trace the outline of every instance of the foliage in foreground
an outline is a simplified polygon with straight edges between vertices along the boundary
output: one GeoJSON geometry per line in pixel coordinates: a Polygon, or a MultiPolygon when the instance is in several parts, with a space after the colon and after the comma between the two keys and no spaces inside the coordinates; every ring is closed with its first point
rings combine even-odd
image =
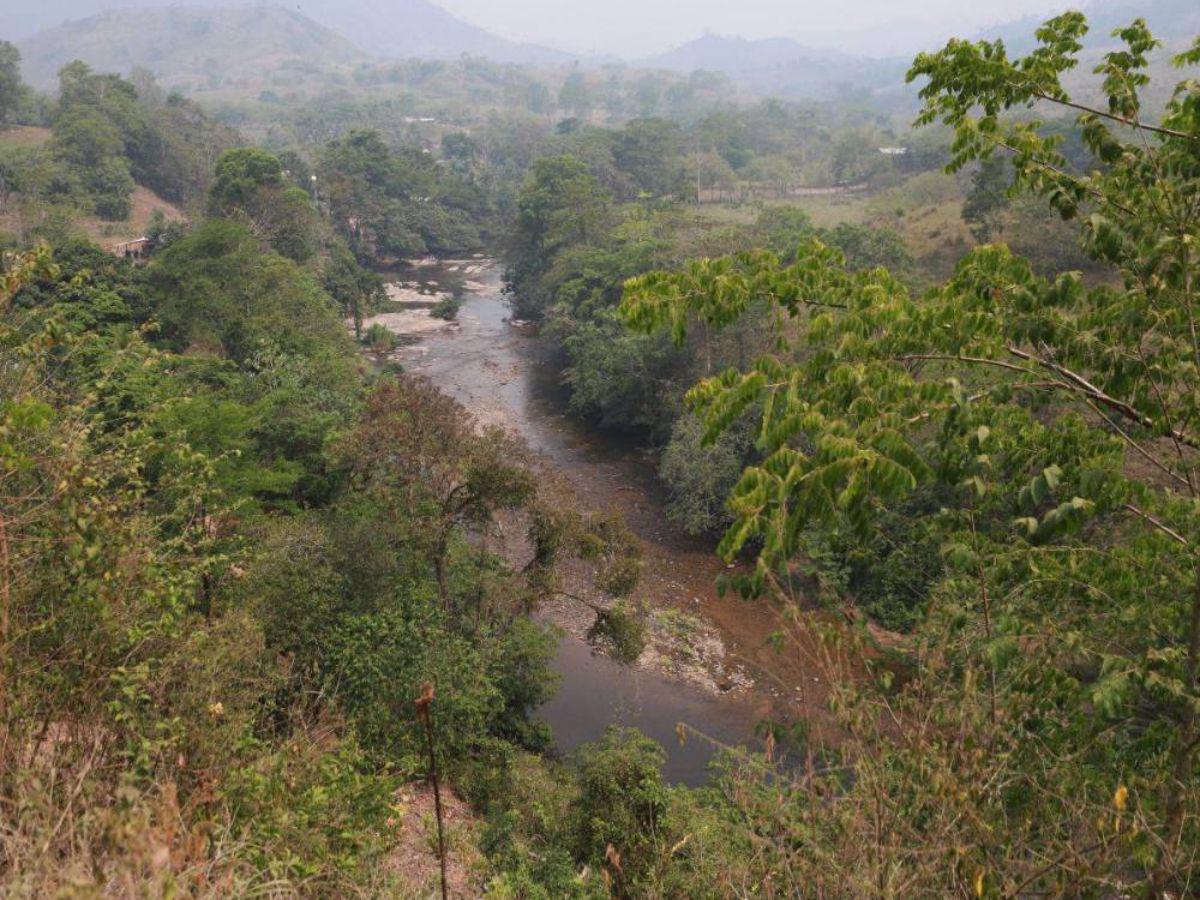
{"type": "MultiPolygon", "coordinates": [[[[657,362],[663,385],[687,372],[669,341],[692,338],[698,367],[736,366],[699,384],[673,436],[688,518],[709,528],[732,470],[752,462],[734,486],[725,554],[752,553],[758,564],[741,589],[791,603],[799,566],[812,566],[830,596],[913,631],[909,640],[881,649],[866,629],[825,629],[820,651],[848,737],[840,749],[788,761],[738,756],[702,791],[666,787],[660,749],[636,734],[613,732],[560,768],[519,751],[544,747],[548,735],[527,714],[547,696],[553,636],[526,617],[539,598],[561,591],[555,563],[579,556],[613,597],[627,594],[638,576],[635,546],[612,522],[573,515],[548,496],[509,437],[483,432],[427,383],[364,376],[339,319],[378,289],[344,253],[318,276],[304,240],[310,209],[282,183],[278,161],[256,152],[225,156],[206,222],[139,271],[79,243],[5,259],[0,289],[0,870],[8,893],[396,894],[384,873],[393,788],[425,770],[411,702],[423,680],[438,682],[438,754],[452,781],[486,817],[487,890],[495,897],[1010,896],[1033,893],[1185,895],[1197,888],[1200,610],[1196,411],[1200,352],[1194,327],[1200,94],[1185,83],[1159,123],[1141,122],[1137,98],[1152,38],[1136,23],[1101,67],[1108,108],[1084,112],[1078,127],[1095,160],[1081,171],[1061,156],[1058,130],[1007,114],[1036,102],[1068,103],[1057,79],[1073,65],[1084,21],[1074,14],[1049,22],[1033,55],[1011,62],[1000,45],[957,43],[917,61],[927,113],[957,130],[955,165],[1009,151],[1019,184],[1082,222],[1086,247],[1120,282],[1092,288],[1070,272],[1048,280],[1000,246],[965,257],[951,280],[922,296],[874,262],[905,263],[893,242],[846,231],[822,244],[803,221],[774,222],[778,252],[748,252],[630,281],[621,312],[637,329],[610,358],[657,362]],[[496,549],[499,518],[523,522],[531,556],[517,565],[496,549]]],[[[604,187],[589,167],[561,157],[540,165],[522,202],[531,297],[565,321],[580,397],[628,423],[649,394],[596,352],[617,332],[614,278],[670,263],[677,249],[637,240],[663,211],[611,222],[604,187]]],[[[391,157],[365,137],[330,148],[331,204],[350,201],[374,175],[397,178],[369,237],[399,250],[419,244],[389,216],[432,174],[420,160],[391,157]]],[[[651,122],[620,148],[643,186],[673,180],[643,150],[670,132],[651,122]]],[[[638,642],[636,622],[609,613],[598,630],[615,643],[638,642]]],[[[132,100],[126,87],[76,70],[81,91],[111,86],[116,114],[132,100]]],[[[78,108],[70,133],[110,134],[78,108]]]]}
{"type": "MultiPolygon", "coordinates": [[[[815,534],[847,535],[867,548],[878,545],[900,510],[929,531],[941,557],[920,589],[923,616],[899,664],[874,665],[874,691],[845,672],[837,702],[853,739],[842,751],[854,770],[779,790],[767,782],[745,799],[748,817],[773,846],[775,873],[789,873],[791,891],[887,895],[1147,892],[1156,897],[1194,892],[1200,873],[1200,577],[1196,565],[1200,437],[1194,431],[1200,387],[1195,246],[1200,238],[1200,86],[1184,81],[1158,123],[1141,121],[1138,97],[1154,40],[1140,21],[1118,33],[1123,45],[1098,66],[1106,107],[1082,110],[1077,123],[1093,163],[1074,174],[1038,121],[1008,114],[1037,103],[1072,104],[1059,79],[1076,64],[1086,21],[1076,13],[1046,23],[1030,56],[1010,61],[1000,44],[953,41],[942,52],[919,56],[910,75],[925,78],[923,122],[942,120],[957,132],[952,167],[1007,151],[1020,186],[1043,197],[1065,218],[1081,218],[1086,251],[1118,274],[1120,285],[1086,288],[1074,272],[1045,280],[1001,246],[982,247],[962,259],[952,280],[918,298],[886,270],[848,271],[840,254],[815,241],[803,244],[790,266],[768,251],[694,262],[680,272],[651,274],[628,282],[622,312],[638,330],[669,329],[679,341],[697,321],[725,327],[766,297],[779,324],[772,352],[697,384],[688,397],[712,440],[751,414],[762,462],[745,470],[729,501],[734,520],[720,547],[727,559],[751,547],[757,567],[738,587],[789,601],[793,560],[822,555],[815,534]]],[[[829,635],[831,660],[851,645],[878,658],[866,632],[829,635]]],[[[1200,42],[1178,62],[1200,61],[1200,42]]]]}
{"type": "Polygon", "coordinates": [[[0,673],[0,868],[6,891],[33,895],[69,888],[126,893],[142,889],[199,894],[392,892],[379,861],[388,850],[392,794],[401,782],[423,776],[427,763],[412,703],[426,681],[436,682],[439,764],[472,800],[485,804],[502,790],[517,748],[543,748],[548,734],[528,714],[549,696],[554,633],[525,614],[555,588],[558,560],[583,555],[616,595],[634,586],[638,568],[618,527],[584,519],[543,497],[518,445],[498,430],[480,434],[462,409],[425,382],[364,376],[334,304],[311,273],[273,252],[243,224],[218,218],[195,228],[142,270],[84,243],[5,258],[0,290],[0,644],[5,648],[0,673]],[[515,564],[495,550],[495,521],[502,512],[528,522],[532,559],[515,564]]]}

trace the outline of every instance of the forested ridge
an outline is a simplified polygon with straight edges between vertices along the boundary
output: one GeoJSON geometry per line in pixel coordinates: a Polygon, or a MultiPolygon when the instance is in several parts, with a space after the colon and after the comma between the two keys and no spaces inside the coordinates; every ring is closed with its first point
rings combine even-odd
{"type": "MultiPolygon", "coordinates": [[[[1041,25],[1031,49],[1013,53],[1000,41],[953,41],[911,63],[922,104],[913,131],[864,107],[707,102],[643,78],[639,108],[613,123],[593,116],[595,81],[567,78],[556,101],[566,118],[488,115],[466,127],[437,123],[415,138],[378,99],[280,108],[254,123],[271,137],[254,144],[215,113],[154,83],[66,65],[53,99],[21,84],[16,49],[0,42],[0,891],[9,896],[341,896],[636,897],[1190,896],[1200,890],[1200,453],[1197,246],[1200,233],[1200,37],[1172,56],[1181,80],[1161,85],[1162,49],[1143,20],[1122,27],[1093,72],[1080,67],[1088,21],[1068,12],[1041,25]],[[564,413],[596,433],[638,443],[656,470],[670,527],[710,546],[728,568],[720,588],[777,615],[766,649],[828,685],[829,728],[818,733],[783,699],[751,748],[723,746],[705,786],[669,784],[660,744],[620,727],[563,758],[538,710],[555,693],[558,629],[539,611],[553,601],[583,607],[597,652],[634,665],[655,633],[641,593],[644,546],[617,514],[589,511],[513,432],[480,422],[436,385],[405,370],[405,336],[367,319],[396,307],[394,273],[415,257],[472,258],[499,254],[512,318],[531,327],[564,413]],[[140,188],[178,208],[152,218],[135,255],[113,239],[140,188]],[[582,571],[595,595],[572,588],[582,571]]],[[[686,722],[679,740],[706,740],[703,722],[686,722]]],[[[458,298],[429,311],[453,321],[458,298]]]]}

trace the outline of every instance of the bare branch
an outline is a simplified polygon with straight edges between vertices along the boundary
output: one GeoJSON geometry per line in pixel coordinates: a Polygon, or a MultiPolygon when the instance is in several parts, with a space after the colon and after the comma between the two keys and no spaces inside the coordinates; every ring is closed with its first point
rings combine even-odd
{"type": "Polygon", "coordinates": [[[1107,111],[1050,95],[1034,90],[1033,95],[1039,99],[1112,121],[1135,130],[1146,131],[1171,137],[1194,141],[1200,140],[1200,135],[1194,134],[1126,118],[1107,111]]]}
{"type": "Polygon", "coordinates": [[[1164,523],[1159,519],[1143,510],[1131,503],[1126,503],[1124,508],[1133,513],[1179,543],[1186,546],[1190,543],[1185,537],[1164,523]]]}

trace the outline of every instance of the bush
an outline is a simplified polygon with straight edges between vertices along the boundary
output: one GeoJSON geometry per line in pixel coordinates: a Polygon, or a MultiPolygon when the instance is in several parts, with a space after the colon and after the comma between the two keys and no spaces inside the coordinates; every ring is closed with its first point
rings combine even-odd
{"type": "Polygon", "coordinates": [[[394,350],[398,345],[398,336],[382,324],[377,322],[373,324],[362,333],[361,342],[372,351],[378,353],[388,353],[394,350]]]}
{"type": "Polygon", "coordinates": [[[625,431],[644,431],[658,438],[674,416],[669,412],[673,400],[662,387],[672,375],[682,370],[685,355],[663,334],[648,336],[629,334],[616,320],[612,312],[604,311],[595,320],[579,324],[564,342],[569,364],[562,377],[571,392],[568,407],[571,413],[601,428],[625,431]]]}
{"type": "Polygon", "coordinates": [[[661,457],[659,476],[668,489],[667,515],[690,535],[699,535],[721,531],[732,521],[726,503],[747,461],[752,448],[752,443],[748,428],[729,429],[710,444],[703,443],[704,424],[695,415],[687,414],[677,420],[672,430],[672,436],[661,457]]]}
{"type": "Polygon", "coordinates": [[[461,298],[453,296],[447,296],[437,302],[430,310],[430,315],[445,320],[450,321],[455,320],[462,304],[461,298]]]}
{"type": "Polygon", "coordinates": [[[600,611],[587,633],[588,640],[603,647],[618,661],[629,664],[635,662],[639,658],[645,647],[647,629],[644,612],[632,606],[628,601],[623,600],[610,609],[600,611]]]}
{"type": "Polygon", "coordinates": [[[599,742],[581,747],[576,757],[579,794],[573,804],[576,858],[593,866],[606,868],[618,897],[642,896],[638,889],[653,867],[660,838],[660,827],[667,809],[669,791],[660,773],[666,754],[659,744],[633,730],[612,727],[599,742]]]}

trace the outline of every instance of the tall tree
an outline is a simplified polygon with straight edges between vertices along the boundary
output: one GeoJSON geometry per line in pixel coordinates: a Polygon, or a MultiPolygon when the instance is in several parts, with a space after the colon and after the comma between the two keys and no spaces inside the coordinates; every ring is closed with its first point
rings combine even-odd
{"type": "Polygon", "coordinates": [[[566,78],[558,93],[558,108],[569,111],[575,116],[581,119],[586,119],[595,104],[592,90],[583,74],[578,71],[572,71],[566,78]]]}
{"type": "Polygon", "coordinates": [[[0,40],[0,127],[8,122],[18,110],[23,99],[24,89],[20,74],[20,52],[12,43],[0,40]]]}
{"type": "Polygon", "coordinates": [[[517,225],[513,251],[506,276],[518,304],[528,313],[539,313],[546,299],[538,290],[538,280],[552,265],[555,255],[571,245],[584,242],[599,235],[608,219],[611,197],[583,162],[574,156],[565,155],[538,159],[518,199],[517,225]]]}
{"type": "Polygon", "coordinates": [[[264,238],[276,252],[301,263],[312,257],[316,249],[317,218],[305,190],[286,184],[282,166],[278,159],[265,151],[254,148],[236,148],[225,152],[218,161],[215,180],[210,190],[209,207],[210,214],[240,219],[247,223],[254,233],[264,238]]]}
{"type": "Polygon", "coordinates": [[[661,119],[636,119],[627,123],[625,127],[616,137],[613,156],[616,165],[632,177],[640,190],[654,196],[664,196],[680,191],[685,179],[681,156],[682,135],[677,124],[661,119]]]}
{"type": "Polygon", "coordinates": [[[1007,208],[1009,200],[1007,192],[1011,182],[1011,167],[1003,156],[992,155],[982,161],[972,175],[971,189],[963,204],[962,218],[970,227],[975,238],[982,242],[990,241],[999,230],[1001,213],[1007,208]]]}

